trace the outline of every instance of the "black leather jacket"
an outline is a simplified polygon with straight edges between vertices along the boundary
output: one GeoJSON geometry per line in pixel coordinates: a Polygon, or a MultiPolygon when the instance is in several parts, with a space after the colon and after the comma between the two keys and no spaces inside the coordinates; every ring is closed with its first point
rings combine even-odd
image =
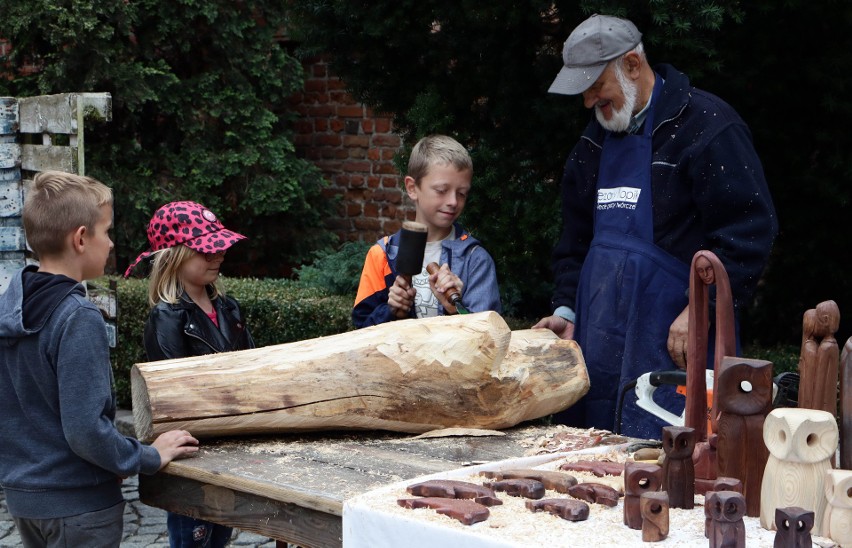
{"type": "Polygon", "coordinates": [[[186,357],[253,348],[255,345],[243,320],[238,303],[230,297],[219,297],[212,301],[217,314],[219,325],[218,329],[202,310],[184,294],[176,305],[160,302],[151,310],[144,332],[144,347],[149,361],[186,357]]]}

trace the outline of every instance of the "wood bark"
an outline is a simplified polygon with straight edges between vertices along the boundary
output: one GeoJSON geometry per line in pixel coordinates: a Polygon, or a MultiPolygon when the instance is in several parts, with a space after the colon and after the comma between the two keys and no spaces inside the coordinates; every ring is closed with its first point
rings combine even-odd
{"type": "Polygon", "coordinates": [[[320,430],[377,429],[416,433],[451,427],[503,429],[568,408],[588,391],[589,381],[582,353],[575,341],[562,340],[547,329],[513,331],[494,311],[416,320],[402,320],[336,335],[242,351],[136,364],[131,371],[134,420],[138,438],[147,441],[168,430],[182,427],[197,437],[320,430]]]}

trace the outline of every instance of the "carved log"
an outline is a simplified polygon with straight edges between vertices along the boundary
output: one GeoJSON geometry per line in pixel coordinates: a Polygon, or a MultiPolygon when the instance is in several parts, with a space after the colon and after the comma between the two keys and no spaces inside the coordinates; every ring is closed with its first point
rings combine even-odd
{"type": "Polygon", "coordinates": [[[530,499],[542,499],[545,493],[545,488],[543,484],[537,480],[526,478],[514,478],[490,482],[485,482],[484,485],[498,491],[504,492],[511,496],[522,497],[530,499]]]}
{"type": "Polygon", "coordinates": [[[501,505],[502,501],[497,497],[493,489],[487,486],[482,486],[469,482],[454,480],[429,480],[427,481],[410,485],[405,490],[415,496],[460,499],[471,499],[476,502],[485,506],[501,505]]]}
{"type": "Polygon", "coordinates": [[[814,513],[798,507],[776,508],[775,518],[775,522],[777,533],[774,540],[774,548],[812,548],[811,530],[814,524],[814,513]]]}
{"type": "Polygon", "coordinates": [[[688,427],[667,426],[662,428],[663,446],[666,456],[662,468],[662,489],[668,493],[670,507],[675,508],[692,509],[694,505],[694,471],[692,457],[695,445],[695,430],[688,427]]]}
{"type": "Polygon", "coordinates": [[[840,357],[838,345],[834,335],[839,328],[840,312],[835,302],[830,300],[819,303],[816,308],[806,311],[803,317],[803,339],[799,364],[800,384],[798,400],[798,408],[818,409],[836,414],[837,408],[837,392],[838,372],[840,357]]]}
{"type": "Polygon", "coordinates": [[[710,492],[706,502],[712,519],[710,530],[709,541],[710,548],[745,548],[745,526],[743,520],[746,510],[746,501],[742,493],[728,491],[710,492]]]}
{"type": "Polygon", "coordinates": [[[584,502],[579,500],[569,499],[561,499],[549,498],[551,499],[531,500],[525,502],[525,506],[531,511],[536,512],[542,510],[569,521],[583,521],[589,518],[590,507],[584,502]]]}
{"type": "Polygon", "coordinates": [[[845,343],[841,358],[841,373],[840,394],[841,416],[840,453],[840,468],[848,470],[852,470],[852,336],[845,343]]]}
{"type": "Polygon", "coordinates": [[[575,477],[566,473],[555,471],[547,471],[531,469],[511,469],[507,470],[485,471],[479,473],[488,478],[497,480],[510,479],[532,479],[541,482],[545,489],[554,490],[560,493],[567,494],[570,487],[574,486],[578,483],[575,477]]]}
{"type": "Polygon", "coordinates": [[[846,470],[831,470],[826,473],[825,488],[825,493],[827,501],[821,534],[830,538],[843,547],[852,546],[852,495],[852,471],[846,470]]]}
{"type": "Polygon", "coordinates": [[[590,482],[583,482],[569,488],[569,492],[570,496],[589,502],[600,504],[611,507],[617,506],[619,495],[617,491],[610,486],[598,483],[590,482]]]}
{"type": "Polygon", "coordinates": [[[831,460],[837,449],[838,430],[834,416],[827,412],[813,409],[777,408],[768,415],[764,424],[763,439],[770,454],[765,469],[761,488],[760,521],[763,528],[770,530],[775,526],[774,512],[776,508],[795,506],[815,511],[814,533],[821,536],[826,502],[824,487],[827,473],[831,468],[831,460]]]}
{"type": "Polygon", "coordinates": [[[603,461],[577,461],[560,465],[560,470],[580,472],[588,472],[598,477],[611,476],[621,476],[624,471],[624,464],[615,462],[603,461]]]}
{"type": "Polygon", "coordinates": [[[195,437],[334,429],[381,429],[417,433],[448,427],[502,429],[568,408],[588,391],[589,380],[580,348],[574,341],[562,340],[547,329],[510,331],[504,320],[494,311],[414,320],[402,320],[332,336],[236,352],[137,364],[131,372],[135,426],[138,438],[147,441],[170,429],[181,428],[191,431],[195,437]]]}
{"type": "Polygon", "coordinates": [[[717,459],[718,475],[739,478],[743,484],[743,491],[747,504],[747,515],[755,517],[760,515],[761,482],[768,456],[763,434],[766,414],[771,410],[772,396],[772,363],[767,361],[741,358],[725,357],[720,365],[720,369],[716,382],[717,391],[716,400],[720,414],[717,425],[717,459]]]}
{"type": "Polygon", "coordinates": [[[667,537],[669,530],[669,500],[666,492],[644,492],[640,497],[640,509],[642,520],[642,540],[645,542],[655,542],[663,540],[667,537]]]}
{"type": "Polygon", "coordinates": [[[457,520],[466,525],[469,525],[486,520],[490,514],[488,508],[480,504],[470,500],[451,499],[445,498],[425,497],[416,499],[398,499],[397,502],[399,506],[412,509],[421,508],[430,508],[435,510],[439,513],[457,520]]]}
{"type": "Polygon", "coordinates": [[[625,477],[624,482],[624,524],[633,529],[642,530],[643,520],[640,505],[640,497],[645,493],[659,491],[662,485],[662,469],[659,465],[631,462],[626,462],[624,472],[625,477]]]}

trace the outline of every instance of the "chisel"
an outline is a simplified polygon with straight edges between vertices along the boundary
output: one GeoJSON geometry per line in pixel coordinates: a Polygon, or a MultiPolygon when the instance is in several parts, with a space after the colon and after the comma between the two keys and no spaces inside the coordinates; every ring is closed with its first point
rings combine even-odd
{"type": "MultiPolygon", "coordinates": [[[[461,295],[457,290],[453,289],[451,293],[447,297],[451,304],[455,307],[458,314],[469,314],[469,312],[461,303],[461,295]]],[[[430,262],[426,268],[427,272],[431,275],[437,272],[440,268],[438,264],[434,262],[430,262]]]]}

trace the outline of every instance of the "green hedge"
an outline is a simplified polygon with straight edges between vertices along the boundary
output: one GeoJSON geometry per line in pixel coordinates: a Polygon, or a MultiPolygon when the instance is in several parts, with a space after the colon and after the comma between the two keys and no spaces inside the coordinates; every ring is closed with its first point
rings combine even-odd
{"type": "MultiPolygon", "coordinates": [[[[267,346],[340,333],[352,329],[350,316],[353,298],[349,296],[330,295],[327,291],[289,280],[269,279],[234,278],[223,280],[228,294],[238,300],[257,346],[267,346]]],[[[119,407],[130,408],[131,403],[130,380],[130,369],[136,363],[146,361],[143,346],[143,332],[149,309],[147,302],[147,279],[120,279],[117,285],[118,318],[117,335],[117,346],[111,355],[119,407]]]]}

